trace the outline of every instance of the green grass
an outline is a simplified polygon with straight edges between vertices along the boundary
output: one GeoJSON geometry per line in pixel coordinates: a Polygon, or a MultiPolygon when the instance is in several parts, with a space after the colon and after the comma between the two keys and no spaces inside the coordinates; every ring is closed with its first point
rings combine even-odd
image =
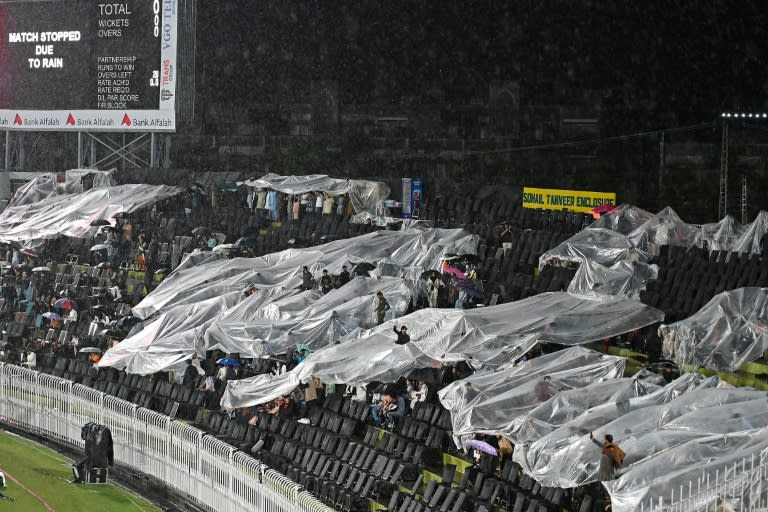
{"type": "Polygon", "coordinates": [[[113,484],[101,485],[90,485],[72,484],[68,482],[72,477],[70,466],[71,460],[39,444],[1,430],[0,431],[0,469],[6,474],[7,488],[1,490],[5,495],[14,498],[13,502],[0,499],[0,512],[8,511],[43,512],[47,510],[41,502],[8,478],[9,474],[30,490],[43,499],[56,512],[77,512],[87,510],[110,512],[157,512],[161,510],[142,499],[113,484]]]}

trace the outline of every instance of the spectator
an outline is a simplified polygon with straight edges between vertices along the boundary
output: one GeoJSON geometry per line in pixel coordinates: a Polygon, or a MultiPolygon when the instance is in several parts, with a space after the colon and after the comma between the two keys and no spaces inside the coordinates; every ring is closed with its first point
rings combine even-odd
{"type": "Polygon", "coordinates": [[[398,331],[396,324],[393,329],[396,335],[397,335],[397,339],[396,344],[399,345],[404,345],[410,342],[410,337],[407,332],[407,327],[402,325],[398,331]]]}
{"type": "Polygon", "coordinates": [[[427,292],[429,307],[432,308],[438,308],[438,300],[439,290],[443,285],[442,280],[437,272],[433,271],[430,275],[427,281],[427,292]]]}
{"type": "Polygon", "coordinates": [[[379,402],[371,405],[370,410],[373,423],[377,426],[381,426],[381,414],[389,407],[391,402],[393,401],[393,397],[390,395],[384,395],[379,402]]]}
{"type": "Polygon", "coordinates": [[[346,265],[342,265],[342,270],[338,277],[338,287],[344,286],[346,284],[350,281],[350,274],[348,270],[346,265]]]}
{"type": "Polygon", "coordinates": [[[304,266],[302,270],[302,284],[301,288],[304,290],[311,290],[314,286],[315,280],[312,274],[307,266],[304,266]]]}
{"type": "Polygon", "coordinates": [[[377,292],[377,299],[378,301],[376,307],[377,321],[377,325],[383,324],[386,313],[391,307],[381,291],[377,292]]]}
{"type": "Polygon", "coordinates": [[[598,481],[609,481],[615,479],[615,472],[624,462],[625,454],[618,445],[614,443],[612,435],[606,433],[603,444],[594,438],[590,431],[590,439],[594,444],[602,449],[602,451],[598,473],[598,481]]]}
{"type": "Polygon", "coordinates": [[[187,360],[187,365],[185,371],[183,375],[182,384],[185,387],[189,387],[194,386],[199,374],[197,368],[193,364],[193,359],[187,360]]]}
{"type": "Polygon", "coordinates": [[[329,292],[333,289],[333,279],[329,274],[327,269],[323,269],[320,284],[321,290],[323,294],[327,294],[329,292]]]}
{"type": "Polygon", "coordinates": [[[410,409],[413,410],[417,402],[425,402],[427,398],[429,390],[428,386],[424,380],[420,380],[418,383],[418,387],[409,393],[411,400],[410,405],[410,409]]]}
{"type": "Polygon", "coordinates": [[[559,390],[552,384],[550,376],[545,376],[541,381],[536,384],[534,389],[535,397],[535,402],[538,403],[544,402],[548,400],[554,396],[559,390]]]}
{"type": "Polygon", "coordinates": [[[387,428],[392,429],[396,428],[397,422],[405,415],[405,398],[401,395],[397,395],[395,398],[390,395],[390,399],[386,407],[383,407],[381,413],[384,421],[387,428]]]}
{"type": "Polygon", "coordinates": [[[36,367],[36,352],[29,350],[26,355],[25,361],[20,364],[31,369],[35,369],[36,367]]]}

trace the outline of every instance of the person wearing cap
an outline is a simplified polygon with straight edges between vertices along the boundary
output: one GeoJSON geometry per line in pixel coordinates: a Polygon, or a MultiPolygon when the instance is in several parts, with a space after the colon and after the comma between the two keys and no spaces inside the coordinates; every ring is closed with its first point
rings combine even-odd
{"type": "Polygon", "coordinates": [[[393,329],[397,335],[397,339],[396,344],[401,345],[406,344],[410,342],[410,337],[407,332],[407,327],[402,325],[398,331],[397,325],[393,329]]]}

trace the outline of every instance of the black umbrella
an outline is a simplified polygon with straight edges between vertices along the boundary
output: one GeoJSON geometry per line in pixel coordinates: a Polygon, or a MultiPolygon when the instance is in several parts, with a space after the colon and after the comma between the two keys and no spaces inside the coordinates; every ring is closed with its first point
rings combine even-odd
{"type": "Polygon", "coordinates": [[[367,276],[369,272],[377,268],[376,266],[370,263],[366,262],[361,262],[356,265],[353,269],[353,273],[363,276],[367,276]]]}
{"type": "Polygon", "coordinates": [[[211,232],[211,229],[207,227],[203,226],[199,226],[191,231],[192,234],[197,235],[198,235],[211,232]]]}
{"type": "Polygon", "coordinates": [[[142,321],[140,318],[133,316],[128,316],[122,318],[118,320],[116,325],[121,328],[128,330],[129,329],[136,324],[142,321]]]}
{"type": "Polygon", "coordinates": [[[93,221],[89,224],[92,226],[105,226],[110,225],[110,222],[105,219],[98,219],[93,221]]]}
{"type": "Polygon", "coordinates": [[[421,274],[421,279],[427,279],[431,276],[433,272],[436,274],[438,279],[441,277],[441,273],[439,271],[435,270],[427,270],[421,274]]]}

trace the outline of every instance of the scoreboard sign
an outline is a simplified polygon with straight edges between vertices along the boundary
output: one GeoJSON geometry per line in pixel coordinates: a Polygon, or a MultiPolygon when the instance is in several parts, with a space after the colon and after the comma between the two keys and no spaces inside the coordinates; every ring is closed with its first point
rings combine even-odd
{"type": "Polygon", "coordinates": [[[118,2],[104,2],[97,0],[0,0],[0,130],[61,131],[175,131],[175,113],[177,37],[177,0],[125,0],[118,2]]]}

